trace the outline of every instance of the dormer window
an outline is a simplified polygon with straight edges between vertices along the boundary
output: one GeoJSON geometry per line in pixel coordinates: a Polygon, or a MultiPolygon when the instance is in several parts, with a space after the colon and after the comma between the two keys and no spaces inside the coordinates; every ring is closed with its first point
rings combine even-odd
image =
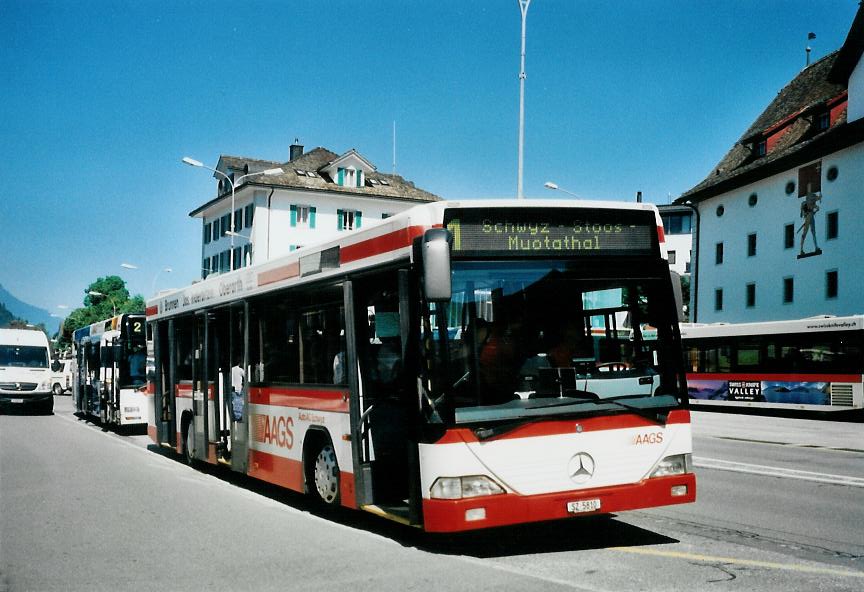
{"type": "Polygon", "coordinates": [[[759,157],[767,155],[767,140],[762,140],[757,143],[757,147],[756,152],[759,157]]]}
{"type": "Polygon", "coordinates": [[[819,115],[817,119],[817,129],[820,131],[827,130],[830,126],[830,113],[825,112],[819,115]]]}

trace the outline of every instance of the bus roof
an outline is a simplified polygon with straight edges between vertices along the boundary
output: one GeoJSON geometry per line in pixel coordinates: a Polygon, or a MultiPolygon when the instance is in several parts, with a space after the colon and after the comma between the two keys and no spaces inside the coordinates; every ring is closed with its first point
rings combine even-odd
{"type": "Polygon", "coordinates": [[[146,316],[142,313],[122,313],[112,317],[99,321],[78,329],[73,334],[73,342],[80,343],[86,338],[91,337],[98,337],[108,331],[120,329],[124,318],[139,318],[143,319],[146,316]]]}
{"type": "Polygon", "coordinates": [[[652,211],[659,232],[661,257],[667,256],[659,213],[655,205],[651,203],[574,200],[535,200],[491,199],[486,200],[451,200],[419,205],[388,218],[343,235],[304,247],[282,257],[256,265],[220,274],[214,274],[187,287],[160,293],[147,301],[146,316],[151,320],[170,316],[309,281],[338,276],[359,269],[411,258],[413,240],[429,229],[443,225],[445,209],[540,208],[558,209],[567,208],[587,210],[652,211]]]}
{"type": "Polygon", "coordinates": [[[697,324],[681,323],[680,330],[682,339],[689,339],[717,337],[806,333],[833,331],[852,331],[864,329],[864,315],[855,315],[838,317],[825,315],[801,319],[729,324],[724,323],[708,324],[697,324]]]}

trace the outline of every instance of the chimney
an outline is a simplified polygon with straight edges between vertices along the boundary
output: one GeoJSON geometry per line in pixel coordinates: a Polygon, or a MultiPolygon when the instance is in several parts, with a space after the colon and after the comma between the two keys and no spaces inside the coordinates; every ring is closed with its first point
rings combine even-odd
{"type": "Polygon", "coordinates": [[[637,191],[636,198],[636,202],[638,203],[642,203],[642,191],[637,191]]]}
{"type": "Polygon", "coordinates": [[[299,145],[299,139],[295,137],[294,143],[290,147],[290,161],[293,161],[303,155],[303,145],[299,145]]]}

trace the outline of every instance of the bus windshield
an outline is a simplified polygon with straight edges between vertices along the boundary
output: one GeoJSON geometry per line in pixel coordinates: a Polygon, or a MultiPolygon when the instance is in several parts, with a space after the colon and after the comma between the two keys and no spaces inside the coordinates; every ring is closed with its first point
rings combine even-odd
{"type": "Polygon", "coordinates": [[[562,261],[491,262],[453,262],[452,299],[446,303],[430,303],[423,312],[423,348],[429,374],[430,400],[442,416],[455,422],[536,415],[539,408],[549,409],[547,414],[570,413],[569,405],[596,412],[597,404],[665,395],[680,396],[681,362],[675,354],[674,309],[667,276],[651,276],[646,264],[634,265],[622,275],[620,262],[614,271],[608,266],[562,261]]]}
{"type": "Polygon", "coordinates": [[[48,366],[47,348],[38,346],[0,345],[0,367],[14,367],[47,368],[48,366]]]}

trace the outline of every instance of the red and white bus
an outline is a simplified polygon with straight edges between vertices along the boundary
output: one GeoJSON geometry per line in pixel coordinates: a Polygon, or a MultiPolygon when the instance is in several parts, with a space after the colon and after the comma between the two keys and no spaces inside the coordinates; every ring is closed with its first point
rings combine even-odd
{"type": "Polygon", "coordinates": [[[833,412],[864,410],[864,315],[841,317],[823,316],[794,320],[731,324],[681,325],[681,334],[686,357],[689,389],[693,404],[702,406],[767,408],[833,412]]]}
{"type": "Polygon", "coordinates": [[[321,504],[357,508],[432,531],[450,532],[690,502],[695,500],[690,419],[673,290],[657,208],[649,204],[491,200],[479,202],[440,202],[420,206],[369,227],[273,261],[207,279],[148,301],[147,314],[154,341],[154,417],[148,429],[154,441],[184,455],[189,462],[221,463],[250,476],[314,496],[321,504]],[[657,341],[642,342],[640,326],[657,332],[657,341]]]}

